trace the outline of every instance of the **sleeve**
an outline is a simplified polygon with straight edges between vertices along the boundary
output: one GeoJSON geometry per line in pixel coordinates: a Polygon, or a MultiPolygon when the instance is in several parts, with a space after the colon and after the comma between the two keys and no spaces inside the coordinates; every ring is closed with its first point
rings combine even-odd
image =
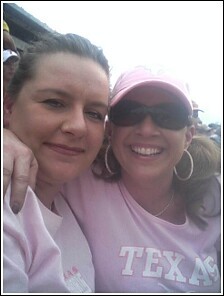
{"type": "Polygon", "coordinates": [[[42,293],[55,292],[63,292],[68,291],[63,276],[62,260],[61,251],[54,238],[61,224],[62,219],[56,216],[47,210],[45,212],[41,210],[45,209],[31,188],[28,187],[23,208],[16,216],[12,211],[9,204],[10,196],[10,191],[7,191],[4,199],[3,210],[3,227],[4,232],[3,237],[3,245],[4,249],[3,260],[3,291],[9,293],[31,293],[37,291],[42,293]],[[51,233],[47,230],[51,228],[51,233]]]}
{"type": "Polygon", "coordinates": [[[9,292],[28,292],[28,277],[26,271],[25,259],[23,249],[21,243],[23,240],[22,233],[18,219],[20,218],[12,212],[9,204],[10,194],[10,190],[8,190],[4,199],[3,212],[3,274],[3,291],[8,293],[9,292]]]}

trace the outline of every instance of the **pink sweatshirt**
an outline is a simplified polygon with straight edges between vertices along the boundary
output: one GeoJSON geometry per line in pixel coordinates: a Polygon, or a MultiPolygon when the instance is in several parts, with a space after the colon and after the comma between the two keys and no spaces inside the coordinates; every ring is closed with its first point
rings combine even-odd
{"type": "MultiPolygon", "coordinates": [[[[92,252],[96,278],[96,292],[115,293],[188,293],[192,292],[209,293],[220,292],[220,276],[217,265],[217,255],[216,248],[220,249],[220,231],[221,227],[220,216],[207,217],[208,227],[204,231],[199,229],[187,216],[185,224],[176,225],[156,217],[144,210],[130,195],[122,183],[108,183],[101,180],[96,180],[91,173],[87,172],[76,180],[65,186],[64,191],[72,208],[89,243],[92,252]]],[[[205,197],[205,207],[220,209],[220,193],[218,183],[214,178],[214,182],[205,197]]]]}
{"type": "Polygon", "coordinates": [[[3,265],[3,291],[16,293],[23,292],[40,292],[44,293],[53,292],[77,292],[77,293],[94,291],[94,270],[92,262],[92,258],[88,244],[73,214],[62,196],[57,196],[55,200],[55,206],[59,214],[59,216],[46,208],[39,200],[31,189],[27,191],[25,203],[20,213],[16,215],[12,213],[9,203],[10,188],[9,188],[4,199],[4,229],[3,248],[4,254],[3,265]]]}

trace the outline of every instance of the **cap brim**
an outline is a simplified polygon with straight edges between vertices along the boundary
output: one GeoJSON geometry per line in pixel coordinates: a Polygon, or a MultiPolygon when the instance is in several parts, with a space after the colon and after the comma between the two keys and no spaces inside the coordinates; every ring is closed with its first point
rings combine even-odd
{"type": "Polygon", "coordinates": [[[198,111],[205,112],[202,110],[197,108],[193,108],[193,111],[198,111]]]}
{"type": "Polygon", "coordinates": [[[151,81],[146,80],[145,81],[139,82],[135,84],[133,84],[129,87],[125,88],[124,89],[119,91],[113,98],[110,105],[112,107],[118,103],[125,95],[133,89],[139,87],[147,85],[150,86],[157,86],[157,87],[168,91],[176,95],[184,105],[187,109],[190,115],[192,115],[192,106],[191,106],[187,97],[183,92],[176,87],[166,82],[157,80],[149,80],[151,81]]]}
{"type": "Polygon", "coordinates": [[[7,62],[9,60],[14,60],[15,62],[19,60],[20,59],[16,56],[14,55],[9,57],[3,62],[7,62]]]}

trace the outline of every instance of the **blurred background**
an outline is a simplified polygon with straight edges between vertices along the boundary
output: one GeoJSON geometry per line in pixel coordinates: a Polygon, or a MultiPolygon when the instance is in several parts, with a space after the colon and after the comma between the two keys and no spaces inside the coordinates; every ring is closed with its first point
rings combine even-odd
{"type": "Polygon", "coordinates": [[[20,53],[29,42],[37,37],[39,33],[52,30],[62,33],[76,33],[88,38],[94,43],[102,48],[109,61],[111,68],[111,80],[112,86],[120,73],[131,66],[142,65],[152,67],[164,66],[183,78],[188,85],[191,96],[200,110],[198,114],[202,123],[207,126],[212,123],[220,125],[223,117],[223,1],[87,1],[60,1],[56,2],[44,1],[17,1],[11,2],[1,1],[4,20],[8,23],[12,36],[20,53]]]}

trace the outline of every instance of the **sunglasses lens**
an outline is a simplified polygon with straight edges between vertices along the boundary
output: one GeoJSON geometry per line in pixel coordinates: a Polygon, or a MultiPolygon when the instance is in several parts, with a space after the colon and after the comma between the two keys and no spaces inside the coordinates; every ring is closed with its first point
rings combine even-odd
{"type": "Polygon", "coordinates": [[[123,100],[110,110],[109,117],[114,124],[118,126],[131,126],[139,123],[148,115],[150,115],[155,124],[162,128],[174,130],[179,130],[185,127],[188,123],[188,115],[185,109],[182,105],[174,103],[161,104],[150,107],[144,105],[134,101],[128,100],[123,100]]]}
{"type": "Polygon", "coordinates": [[[188,115],[185,109],[182,105],[173,103],[166,103],[168,104],[163,104],[155,106],[151,112],[150,114],[154,122],[159,126],[166,129],[175,130],[179,130],[187,126],[188,122],[188,115]]]}
{"type": "Polygon", "coordinates": [[[136,124],[143,120],[147,113],[148,112],[144,112],[143,107],[144,106],[134,101],[128,100],[124,100],[120,102],[110,110],[109,114],[109,118],[115,125],[120,126],[131,126],[136,124]]]}

